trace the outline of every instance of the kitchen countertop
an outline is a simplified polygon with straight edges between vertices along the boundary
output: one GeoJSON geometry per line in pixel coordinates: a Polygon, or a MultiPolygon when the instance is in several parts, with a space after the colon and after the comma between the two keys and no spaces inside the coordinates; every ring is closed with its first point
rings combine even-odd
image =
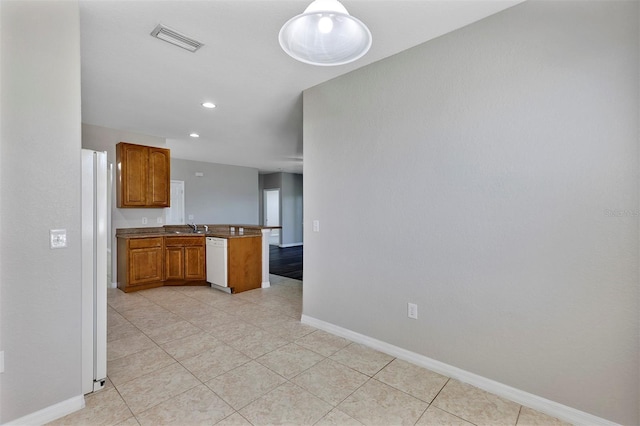
{"type": "Polygon", "coordinates": [[[129,228],[120,228],[116,230],[116,237],[129,239],[142,238],[172,236],[189,237],[196,237],[198,236],[224,238],[228,239],[233,238],[250,238],[262,236],[262,229],[278,229],[281,227],[268,227],[257,225],[221,225],[206,225],[210,228],[208,232],[204,232],[204,225],[198,225],[198,232],[194,232],[190,226],[186,225],[168,225],[161,227],[129,228]],[[240,228],[244,232],[239,232],[240,228]]]}

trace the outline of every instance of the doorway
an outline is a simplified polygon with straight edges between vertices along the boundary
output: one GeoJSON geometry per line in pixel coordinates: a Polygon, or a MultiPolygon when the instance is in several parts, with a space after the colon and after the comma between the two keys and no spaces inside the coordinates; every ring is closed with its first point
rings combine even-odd
{"type": "MultiPolygon", "coordinates": [[[[280,188],[276,189],[265,189],[263,192],[263,208],[264,226],[280,226],[280,188]]],[[[271,245],[280,245],[280,235],[281,237],[280,229],[273,229],[270,234],[269,243],[271,245]]]]}
{"type": "Polygon", "coordinates": [[[184,217],[185,206],[184,195],[184,181],[171,180],[170,185],[170,207],[165,209],[165,223],[168,225],[178,225],[185,224],[184,217]]]}

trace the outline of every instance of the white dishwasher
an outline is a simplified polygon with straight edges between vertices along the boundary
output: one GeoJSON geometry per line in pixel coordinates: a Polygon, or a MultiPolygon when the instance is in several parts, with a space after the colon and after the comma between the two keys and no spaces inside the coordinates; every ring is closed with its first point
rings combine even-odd
{"type": "Polygon", "coordinates": [[[206,272],[208,282],[223,287],[228,287],[227,271],[228,267],[227,240],[226,238],[206,237],[206,272]]]}

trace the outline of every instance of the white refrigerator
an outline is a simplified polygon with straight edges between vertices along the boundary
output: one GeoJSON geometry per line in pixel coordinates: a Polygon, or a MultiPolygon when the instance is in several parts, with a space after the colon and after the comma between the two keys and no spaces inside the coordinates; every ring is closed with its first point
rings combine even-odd
{"type": "Polygon", "coordinates": [[[86,394],[103,388],[106,380],[106,355],[107,309],[107,171],[107,153],[82,149],[82,287],[82,391],[86,394]]]}

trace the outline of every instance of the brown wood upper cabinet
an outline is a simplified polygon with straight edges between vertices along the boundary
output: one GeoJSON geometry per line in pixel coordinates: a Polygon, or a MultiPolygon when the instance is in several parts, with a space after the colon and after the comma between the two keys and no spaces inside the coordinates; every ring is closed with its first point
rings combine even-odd
{"type": "Polygon", "coordinates": [[[170,149],[152,147],[121,142],[116,145],[117,177],[117,208],[133,207],[138,208],[161,208],[170,206],[170,149]]]}

